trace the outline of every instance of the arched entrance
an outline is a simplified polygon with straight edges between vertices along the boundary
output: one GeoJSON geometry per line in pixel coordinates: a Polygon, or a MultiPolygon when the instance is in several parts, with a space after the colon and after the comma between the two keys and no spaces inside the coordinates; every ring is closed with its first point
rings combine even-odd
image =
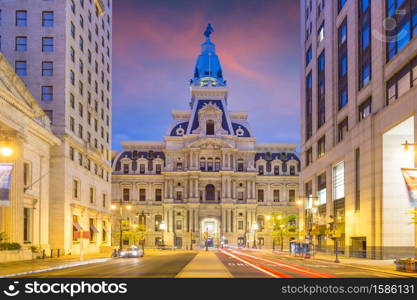
{"type": "Polygon", "coordinates": [[[204,248],[207,242],[207,244],[209,248],[216,247],[218,247],[220,242],[219,237],[220,239],[220,225],[218,220],[214,218],[206,218],[201,221],[201,247],[204,248]]]}

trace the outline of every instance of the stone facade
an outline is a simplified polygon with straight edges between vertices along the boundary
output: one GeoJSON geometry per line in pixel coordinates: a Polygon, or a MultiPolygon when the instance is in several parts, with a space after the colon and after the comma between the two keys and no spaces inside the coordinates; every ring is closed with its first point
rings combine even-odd
{"type": "Polygon", "coordinates": [[[25,1],[4,0],[0,2],[1,16],[0,34],[2,38],[1,50],[8,59],[51,120],[52,131],[61,139],[61,144],[52,148],[50,196],[51,194],[50,217],[50,244],[53,249],[60,249],[61,253],[78,253],[80,244],[80,230],[90,233],[91,238],[85,240],[84,248],[86,252],[98,252],[101,248],[110,246],[111,149],[111,132],[112,10],[112,0],[57,0],[45,1],[41,0],[25,1]]]}
{"type": "MultiPolygon", "coordinates": [[[[48,251],[50,249],[49,226],[50,193],[49,189],[51,178],[51,168],[50,164],[51,148],[60,144],[60,140],[51,132],[50,121],[34,98],[16,74],[3,55],[0,53],[0,139],[1,147],[6,145],[12,149],[11,155],[7,156],[2,152],[0,159],[1,164],[9,163],[13,165],[10,190],[8,199],[2,198],[0,202],[0,232],[4,233],[6,237],[5,242],[19,243],[24,250],[28,250],[31,246],[48,251]]],[[[18,259],[13,251],[9,251],[7,260],[13,260],[18,259]]]]}
{"type": "MultiPolygon", "coordinates": [[[[411,222],[411,207],[401,169],[416,166],[413,151],[406,152],[402,144],[415,141],[417,92],[416,87],[417,70],[416,65],[417,41],[414,36],[396,35],[392,32],[385,31],[384,22],[387,16],[397,18],[397,24],[402,23],[399,18],[412,18],[409,14],[402,15],[395,9],[388,13],[385,1],[347,1],[342,8],[338,6],[341,1],[301,0],[301,33],[302,51],[301,103],[302,171],[300,175],[300,194],[304,200],[300,224],[305,237],[312,239],[317,250],[334,252],[334,236],[338,241],[339,248],[345,255],[377,259],[410,256],[414,255],[417,230],[411,222]],[[320,55],[325,55],[324,73],[321,69],[320,55]],[[320,104],[319,98],[323,91],[325,100],[320,104]],[[318,122],[321,114],[325,122],[318,122]],[[387,45],[387,40],[392,40],[391,46],[387,45]]],[[[415,1],[401,1],[408,11],[415,11],[415,1]]]]}
{"type": "MultiPolygon", "coordinates": [[[[187,249],[208,246],[216,247],[227,244],[233,246],[253,246],[254,242],[259,247],[272,248],[273,244],[271,232],[273,226],[269,221],[274,215],[293,216],[295,223],[297,215],[298,179],[299,161],[295,151],[296,146],[291,144],[258,144],[247,121],[248,114],[244,112],[229,112],[227,108],[228,100],[228,91],[214,45],[208,36],[197,61],[194,77],[191,81],[191,109],[184,111],[172,111],[173,124],[162,142],[122,142],[122,150],[114,152],[112,181],[113,227],[115,232],[120,229],[120,219],[129,220],[130,226],[145,225],[146,229],[145,246],[154,247],[162,244],[187,249]],[[258,231],[253,225],[258,224],[258,231]]],[[[119,245],[120,235],[115,234],[114,245],[119,245]]],[[[125,245],[133,243],[126,239],[125,245]]]]}

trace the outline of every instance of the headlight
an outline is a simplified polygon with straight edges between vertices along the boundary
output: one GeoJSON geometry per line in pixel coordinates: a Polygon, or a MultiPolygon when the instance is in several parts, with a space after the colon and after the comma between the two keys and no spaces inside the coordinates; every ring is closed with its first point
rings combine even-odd
{"type": "Polygon", "coordinates": [[[120,256],[123,256],[127,253],[125,251],[121,251],[120,254],[120,256]]]}

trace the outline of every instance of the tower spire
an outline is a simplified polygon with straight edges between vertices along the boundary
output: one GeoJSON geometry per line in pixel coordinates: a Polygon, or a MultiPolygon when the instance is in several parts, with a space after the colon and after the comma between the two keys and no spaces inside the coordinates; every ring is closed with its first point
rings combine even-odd
{"type": "Polygon", "coordinates": [[[215,44],[211,41],[210,37],[214,30],[211,24],[208,24],[204,33],[206,40],[201,46],[201,53],[198,58],[196,64],[194,73],[194,77],[191,81],[191,85],[196,86],[225,86],[226,82],[223,78],[222,70],[221,66],[220,61],[215,51],[215,44]]]}

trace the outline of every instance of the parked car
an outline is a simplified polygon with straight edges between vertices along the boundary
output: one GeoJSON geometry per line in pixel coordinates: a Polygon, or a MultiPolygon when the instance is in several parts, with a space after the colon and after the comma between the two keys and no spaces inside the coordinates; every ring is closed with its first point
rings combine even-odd
{"type": "Polygon", "coordinates": [[[123,250],[118,251],[118,257],[126,258],[130,258],[143,257],[144,255],[144,251],[135,246],[131,246],[126,249],[121,249],[123,250]]]}

